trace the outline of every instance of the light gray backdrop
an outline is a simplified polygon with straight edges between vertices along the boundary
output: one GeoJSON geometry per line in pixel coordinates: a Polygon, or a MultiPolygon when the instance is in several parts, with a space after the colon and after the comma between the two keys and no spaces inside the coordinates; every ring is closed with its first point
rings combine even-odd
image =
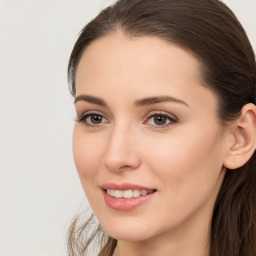
{"type": "MultiPolygon", "coordinates": [[[[100,0],[0,0],[0,256],[66,256],[65,239],[67,224],[85,199],[73,164],[71,144],[74,113],[72,99],[68,92],[68,87],[66,77],[66,68],[70,52],[80,29],[104,7],[114,1],[100,0]]],[[[225,2],[233,9],[245,27],[254,46],[256,49],[256,0],[226,0],[225,2]]]]}

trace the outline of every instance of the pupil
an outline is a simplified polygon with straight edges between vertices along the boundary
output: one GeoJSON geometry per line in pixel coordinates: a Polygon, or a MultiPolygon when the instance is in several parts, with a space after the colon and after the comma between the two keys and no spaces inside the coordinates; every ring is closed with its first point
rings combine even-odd
{"type": "Polygon", "coordinates": [[[102,119],[102,117],[98,115],[94,115],[94,117],[93,115],[91,119],[92,123],[97,124],[101,123],[102,119]]]}
{"type": "Polygon", "coordinates": [[[155,116],[154,118],[154,122],[158,125],[164,125],[166,122],[166,117],[164,116],[155,116]]]}

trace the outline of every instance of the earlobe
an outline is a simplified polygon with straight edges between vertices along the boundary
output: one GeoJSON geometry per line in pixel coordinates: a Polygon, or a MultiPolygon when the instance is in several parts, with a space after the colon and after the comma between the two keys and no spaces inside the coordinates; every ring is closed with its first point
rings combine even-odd
{"type": "Polygon", "coordinates": [[[255,151],[256,147],[256,107],[253,103],[248,103],[242,108],[241,113],[239,117],[232,126],[232,144],[228,146],[227,153],[224,162],[224,166],[229,169],[236,169],[244,165],[251,157],[255,151]]]}

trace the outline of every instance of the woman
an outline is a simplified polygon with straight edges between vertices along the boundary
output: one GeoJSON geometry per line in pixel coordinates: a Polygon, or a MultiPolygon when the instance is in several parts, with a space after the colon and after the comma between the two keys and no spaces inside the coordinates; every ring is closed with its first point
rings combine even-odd
{"type": "Polygon", "coordinates": [[[222,2],[215,0],[119,0],[116,4],[104,10],[82,30],[71,55],[69,65],[69,78],[77,115],[74,129],[73,142],[74,159],[81,182],[92,209],[100,224],[95,232],[90,231],[90,220],[77,227],[78,217],[70,228],[69,241],[69,255],[84,255],[89,249],[90,244],[97,234],[104,234],[96,241],[100,247],[99,255],[110,256],[150,255],[159,256],[256,256],[256,158],[255,154],[256,142],[256,66],[253,50],[242,27],[234,15],[222,2]]]}

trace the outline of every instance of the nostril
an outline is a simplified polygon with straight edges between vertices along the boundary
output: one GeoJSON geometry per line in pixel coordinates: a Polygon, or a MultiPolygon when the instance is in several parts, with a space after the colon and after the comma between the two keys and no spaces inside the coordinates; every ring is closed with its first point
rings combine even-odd
{"type": "Polygon", "coordinates": [[[125,169],[132,168],[132,166],[126,165],[122,166],[118,169],[125,169]]]}

